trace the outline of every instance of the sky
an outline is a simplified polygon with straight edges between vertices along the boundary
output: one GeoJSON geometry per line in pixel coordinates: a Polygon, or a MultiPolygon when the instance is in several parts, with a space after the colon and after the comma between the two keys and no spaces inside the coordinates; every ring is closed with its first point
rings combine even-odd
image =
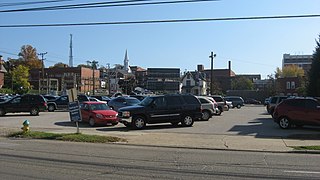
{"type": "MultiPolygon", "coordinates": [[[[277,67],[281,67],[283,54],[312,54],[315,49],[320,33],[320,17],[313,18],[276,19],[254,20],[193,22],[173,23],[139,24],[106,25],[92,26],[39,27],[23,28],[8,28],[0,27],[0,53],[5,61],[9,58],[18,58],[18,54],[22,45],[31,45],[36,48],[38,53],[47,52],[45,63],[46,67],[62,62],[68,64],[69,58],[70,33],[73,35],[73,49],[74,65],[84,64],[88,61],[97,60],[100,66],[123,64],[124,56],[127,49],[130,65],[146,68],[180,68],[181,72],[196,70],[198,64],[204,65],[205,69],[210,69],[210,60],[209,56],[211,51],[215,53],[214,69],[226,69],[230,60],[232,64],[232,70],[237,74],[260,74],[264,78],[274,73],[277,67]]],[[[320,14],[320,0],[220,0],[218,1],[136,6],[98,8],[46,11],[0,13],[0,25],[41,24],[76,23],[138,21],[184,19],[241,17],[320,14]]],[[[61,2],[20,6],[3,6],[8,3],[27,2],[39,2],[39,0],[0,0],[0,11],[12,9],[99,2],[108,2],[104,0],[97,1],[71,0],[61,2]]]]}

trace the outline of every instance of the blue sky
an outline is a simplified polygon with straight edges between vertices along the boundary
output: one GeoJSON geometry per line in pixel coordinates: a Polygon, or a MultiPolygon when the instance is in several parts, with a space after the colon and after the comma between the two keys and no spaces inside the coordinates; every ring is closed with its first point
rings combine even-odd
{"type": "MultiPolygon", "coordinates": [[[[171,67],[180,68],[182,72],[186,70],[195,70],[198,64],[203,64],[206,69],[210,68],[209,52],[213,51],[218,55],[215,59],[214,67],[218,69],[227,68],[228,60],[232,61],[232,70],[237,74],[260,74],[264,77],[273,73],[277,67],[281,67],[283,53],[298,54],[313,54],[320,31],[320,18],[302,18],[296,19],[204,22],[178,23],[159,24],[113,25],[94,26],[15,28],[0,28],[0,55],[4,56],[5,61],[8,57],[18,58],[11,54],[18,54],[22,45],[30,44],[37,49],[38,53],[47,51],[45,65],[49,66],[59,62],[68,63],[69,49],[69,34],[73,34],[73,53],[75,65],[84,64],[88,60],[95,60],[105,67],[108,62],[112,65],[117,64],[122,64],[126,49],[128,50],[129,61],[130,65],[137,65],[145,68],[152,67],[171,67]]],[[[6,13],[0,13],[0,25],[21,24],[81,23],[90,22],[136,21],[151,20],[210,18],[239,17],[258,16],[291,15],[320,14],[320,0],[221,0],[216,2],[208,2],[176,4],[86,9],[32,12],[6,13]]],[[[72,4],[94,2],[98,1],[74,0],[64,4],[72,4]]],[[[37,0],[22,0],[16,1],[0,0],[0,5],[4,3],[36,1],[37,0]]],[[[30,6],[0,7],[0,10],[32,7],[30,6]]],[[[57,3],[52,5],[60,5],[63,3],[57,3]]]]}

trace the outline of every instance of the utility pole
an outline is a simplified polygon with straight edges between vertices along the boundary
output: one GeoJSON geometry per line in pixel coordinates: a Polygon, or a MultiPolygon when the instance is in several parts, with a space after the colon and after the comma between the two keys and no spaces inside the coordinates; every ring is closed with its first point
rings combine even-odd
{"type": "Polygon", "coordinates": [[[45,61],[44,55],[48,54],[47,53],[47,52],[43,53],[38,53],[39,56],[41,56],[42,68],[42,78],[41,85],[43,90],[43,86],[44,82],[43,84],[44,80],[44,59],[45,61]]]}
{"type": "Polygon", "coordinates": [[[98,63],[99,62],[94,60],[92,61],[87,61],[88,64],[92,64],[91,65],[93,72],[93,95],[95,95],[95,69],[97,69],[98,63]]]}
{"type": "Polygon", "coordinates": [[[215,55],[212,51],[211,54],[209,57],[211,60],[211,70],[210,85],[210,94],[213,95],[213,61],[216,56],[216,53],[215,55]]]}

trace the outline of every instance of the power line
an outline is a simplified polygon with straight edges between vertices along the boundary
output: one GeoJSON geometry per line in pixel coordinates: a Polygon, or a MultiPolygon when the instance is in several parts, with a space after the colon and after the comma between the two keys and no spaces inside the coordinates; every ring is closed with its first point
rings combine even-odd
{"type": "Polygon", "coordinates": [[[32,8],[15,9],[9,10],[1,10],[0,13],[24,12],[37,11],[46,11],[59,10],[76,9],[95,8],[110,7],[114,7],[135,6],[151,5],[170,4],[187,3],[206,2],[210,2],[221,1],[219,0],[184,0],[170,1],[166,1],[148,2],[153,0],[121,0],[123,1],[103,2],[96,3],[76,4],[69,5],[53,6],[42,7],[32,8]]]}
{"type": "Polygon", "coordinates": [[[245,17],[241,17],[219,18],[211,18],[189,19],[185,19],[153,20],[131,21],[106,22],[99,22],[77,23],[70,23],[42,24],[27,24],[5,25],[0,25],[0,28],[22,28],[41,27],[56,27],[77,26],[90,26],[111,25],[118,25],[139,24],[153,24],[174,23],[179,23],[200,22],[205,22],[226,21],[230,21],[251,20],[258,20],[279,19],[287,19],[308,18],[319,18],[320,14],[310,14],[308,15],[289,15],[267,16],[261,16],[245,17]]]}
{"type": "Polygon", "coordinates": [[[9,3],[0,3],[0,7],[4,7],[17,6],[31,5],[38,4],[54,3],[60,2],[73,1],[75,0],[49,0],[47,1],[42,1],[38,2],[40,1],[27,2],[23,2],[9,3]]]}

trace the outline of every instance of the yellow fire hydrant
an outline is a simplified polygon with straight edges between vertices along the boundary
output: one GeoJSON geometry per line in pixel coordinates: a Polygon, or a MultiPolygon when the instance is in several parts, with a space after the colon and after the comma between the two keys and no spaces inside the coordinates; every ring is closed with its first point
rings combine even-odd
{"type": "Polygon", "coordinates": [[[26,119],[23,123],[23,127],[21,128],[23,131],[23,133],[29,132],[30,127],[28,126],[30,126],[30,122],[27,120],[26,119]]]}

